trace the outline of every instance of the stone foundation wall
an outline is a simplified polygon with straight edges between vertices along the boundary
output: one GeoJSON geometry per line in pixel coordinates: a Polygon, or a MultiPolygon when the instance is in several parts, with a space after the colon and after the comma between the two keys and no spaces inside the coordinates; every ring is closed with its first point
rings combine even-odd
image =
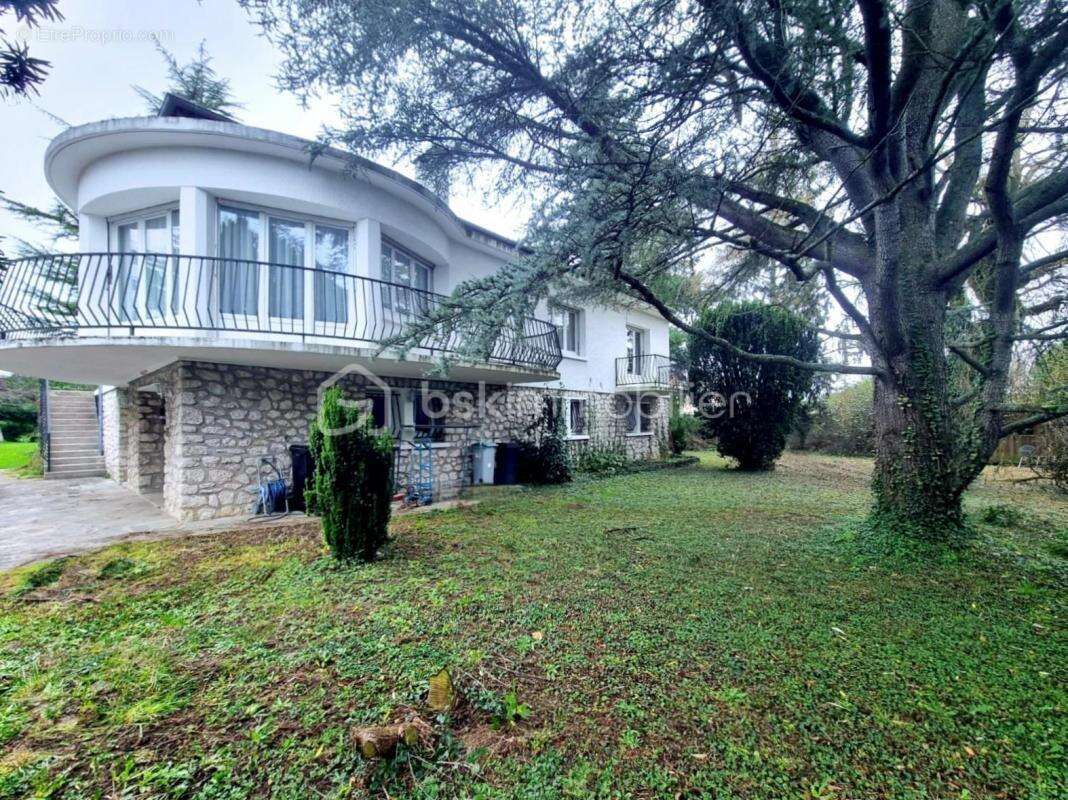
{"type": "Polygon", "coordinates": [[[109,477],[117,482],[124,483],[127,477],[126,472],[126,432],[125,409],[128,391],[124,388],[114,388],[103,392],[101,396],[102,408],[102,434],[104,449],[105,468],[109,477]]]}
{"type": "Polygon", "coordinates": [[[127,483],[135,490],[143,494],[162,494],[164,490],[164,430],[165,408],[163,397],[154,392],[132,390],[129,395],[129,412],[127,416],[127,483]]]}
{"type": "MultiPolygon", "coordinates": [[[[306,444],[308,427],[317,410],[320,386],[331,376],[325,373],[182,361],[142,379],[125,391],[128,436],[126,482],[141,492],[162,492],[166,511],[181,519],[203,519],[250,513],[261,457],[271,457],[289,480],[289,444],[306,444]]],[[[444,440],[431,446],[435,499],[453,497],[470,480],[470,444],[477,441],[509,441],[525,438],[531,423],[540,417],[547,396],[588,400],[589,435],[571,442],[574,454],[588,447],[607,447],[625,452],[633,458],[659,458],[666,440],[668,402],[660,397],[649,435],[628,436],[623,397],[606,393],[566,391],[528,387],[488,386],[480,399],[477,385],[446,381],[389,378],[390,391],[420,390],[441,393],[450,400],[444,440]]],[[[401,489],[411,476],[411,445],[399,444],[397,479],[401,489]]],[[[369,382],[355,373],[341,381],[347,396],[359,396],[369,382]]],[[[105,414],[123,417],[121,398],[114,405],[120,410],[105,414]]]]}

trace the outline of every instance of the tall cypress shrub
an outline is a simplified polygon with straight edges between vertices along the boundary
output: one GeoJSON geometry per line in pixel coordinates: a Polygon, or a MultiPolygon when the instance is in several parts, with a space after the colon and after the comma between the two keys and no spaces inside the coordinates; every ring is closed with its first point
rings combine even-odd
{"type": "MultiPolygon", "coordinates": [[[[703,337],[692,336],[689,349],[689,374],[699,405],[705,406],[711,398],[718,398],[722,406],[712,414],[706,406],[701,414],[703,434],[714,439],[720,454],[735,459],[742,470],[770,470],[780,456],[805,400],[813,391],[813,373],[788,365],[755,361],[740,357],[713,344],[703,337]]],[[[799,316],[783,308],[750,302],[726,302],[705,311],[700,318],[699,327],[750,353],[792,356],[803,362],[818,361],[821,347],[815,329],[799,316]]]]}
{"type": "Polygon", "coordinates": [[[319,414],[309,430],[309,446],[316,464],[308,508],[321,517],[325,541],[337,559],[372,561],[387,538],[393,488],[393,439],[387,434],[378,434],[371,427],[372,423],[357,409],[342,405],[342,391],[336,387],[325,392],[319,414]]]}

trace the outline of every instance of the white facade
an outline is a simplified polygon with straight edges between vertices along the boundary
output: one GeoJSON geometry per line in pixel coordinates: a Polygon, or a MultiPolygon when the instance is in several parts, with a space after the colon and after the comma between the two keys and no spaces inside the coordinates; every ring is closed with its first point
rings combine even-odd
{"type": "MultiPolygon", "coordinates": [[[[310,272],[288,281],[297,298],[281,299],[308,319],[318,316],[315,272],[320,231],[335,232],[347,251],[343,260],[327,266],[360,278],[398,282],[398,274],[384,275],[383,246],[404,254],[413,274],[401,277],[413,287],[446,295],[467,278],[485,276],[505,267],[516,251],[512,242],[458,219],[441,200],[412,180],[378,165],[331,150],[310,159],[310,141],[229,122],[173,117],[110,120],[68,129],[46,151],[45,175],[53,190],[79,214],[81,253],[113,253],[130,250],[177,253],[184,257],[225,255],[219,211],[229,209],[258,216],[258,241],[240,256],[262,263],[280,260],[274,244],[304,229],[303,251],[286,255],[284,263],[302,263],[310,272]]],[[[315,329],[298,331],[275,319],[248,326],[248,316],[276,314],[272,272],[264,265],[250,280],[258,285],[239,288],[248,333],[220,318],[200,327],[184,324],[123,327],[127,317],[107,307],[108,325],[98,324],[103,304],[88,312],[83,308],[92,287],[102,285],[104,270],[121,277],[122,267],[104,259],[85,260],[80,267],[82,317],[77,338],[61,342],[21,341],[3,346],[0,367],[31,375],[119,385],[176,360],[199,358],[226,363],[333,369],[355,359],[382,371],[410,377],[424,372],[433,355],[414,350],[403,363],[371,358],[374,347],[348,345],[344,336],[318,337],[315,329]]],[[[586,391],[613,392],[617,387],[617,359],[628,354],[628,326],[642,333],[642,354],[668,355],[668,325],[657,314],[636,305],[632,307],[578,309],[575,341],[556,370],[458,365],[458,379],[525,383],[586,391]]],[[[218,314],[202,287],[182,296],[180,285],[204,265],[192,261],[163,265],[155,290],[145,278],[127,293],[137,316],[144,315],[150,294],[160,317],[182,304],[183,319],[218,314]]],[[[373,283],[367,282],[345,295],[350,322],[367,306],[373,283]]],[[[542,302],[536,313],[543,321],[559,314],[542,302]]]]}
{"type": "Polygon", "coordinates": [[[79,215],[79,252],[16,262],[0,279],[0,368],[29,376],[110,386],[98,413],[101,449],[108,474],[159,501],[176,518],[199,519],[244,513],[265,461],[286,466],[290,447],[305,442],[320,388],[337,381],[373,406],[376,422],[396,435],[398,486],[414,485],[413,444],[431,442],[435,497],[451,496],[470,480],[471,443],[522,441],[545,412],[560,415],[574,449],[615,446],[636,458],[656,458],[662,451],[667,429],[668,325],[661,317],[637,303],[578,308],[559,297],[540,303],[533,316],[502,326],[491,353],[476,362],[452,357],[447,376],[433,372],[443,354],[460,352],[459,332],[448,332],[404,353],[381,348],[465,280],[492,275],[518,257],[515,243],[459,219],[425,187],[385,167],[331,150],[310,158],[311,142],[234,123],[178,116],[112,120],[68,129],[47,150],[45,173],[51,188],[79,215]],[[501,397],[497,414],[464,412],[462,397],[483,392],[501,397]]]}

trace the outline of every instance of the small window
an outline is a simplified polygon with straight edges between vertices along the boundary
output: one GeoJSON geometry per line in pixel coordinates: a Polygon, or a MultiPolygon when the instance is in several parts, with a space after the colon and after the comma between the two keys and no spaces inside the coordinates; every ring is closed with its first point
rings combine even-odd
{"type": "Polygon", "coordinates": [[[569,434],[574,437],[588,435],[588,417],[587,413],[588,401],[584,399],[571,399],[569,402],[569,434]]]}
{"type": "Polygon", "coordinates": [[[584,333],[583,328],[584,316],[581,310],[561,305],[553,304],[550,308],[551,316],[559,338],[561,349],[566,355],[581,356],[584,349],[584,333]]]}
{"type": "Polygon", "coordinates": [[[388,396],[389,400],[387,404],[387,396],[384,392],[372,391],[366,394],[365,399],[370,401],[370,412],[374,428],[388,431],[395,437],[399,436],[401,424],[400,399],[399,392],[391,391],[388,396]]]}
{"type": "Polygon", "coordinates": [[[426,438],[433,442],[444,442],[446,433],[445,418],[445,400],[441,395],[436,393],[424,394],[420,392],[412,392],[412,417],[416,438],[426,438]]]}

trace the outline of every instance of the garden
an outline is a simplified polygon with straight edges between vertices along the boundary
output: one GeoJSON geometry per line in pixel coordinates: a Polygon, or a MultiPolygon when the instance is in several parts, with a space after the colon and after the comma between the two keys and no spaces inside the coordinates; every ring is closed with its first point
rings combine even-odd
{"type": "Polygon", "coordinates": [[[870,460],[787,453],[773,472],[743,473],[704,451],[696,465],[537,488],[495,487],[474,507],[395,517],[379,560],[369,564],[332,559],[316,526],[294,524],[153,542],[133,542],[0,575],[0,797],[389,797],[1050,798],[1065,795],[1064,666],[1068,653],[1062,629],[1068,549],[1068,502],[1045,487],[1004,482],[990,471],[966,495],[967,518],[976,535],[964,549],[874,540],[868,535],[870,460]],[[361,732],[396,723],[417,725],[416,734],[379,759],[360,754],[361,732]],[[456,696],[443,710],[431,708],[428,682],[446,669],[456,696]]]}

